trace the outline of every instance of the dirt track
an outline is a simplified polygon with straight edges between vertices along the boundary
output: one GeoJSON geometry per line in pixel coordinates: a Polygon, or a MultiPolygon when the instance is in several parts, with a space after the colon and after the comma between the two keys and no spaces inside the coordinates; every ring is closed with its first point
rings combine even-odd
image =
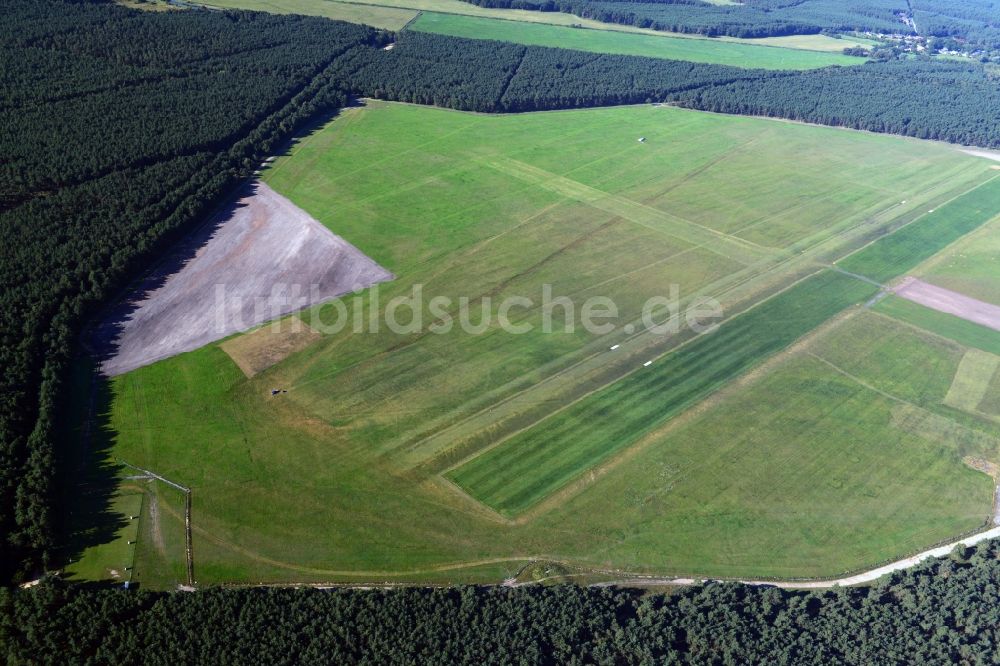
{"type": "Polygon", "coordinates": [[[1000,331],[1000,307],[927,283],[915,278],[910,277],[905,279],[901,285],[894,290],[895,294],[906,299],[944,313],[951,314],[972,322],[1000,331]]]}
{"type": "Polygon", "coordinates": [[[202,346],[267,321],[355,290],[394,278],[392,274],[263,183],[254,183],[234,202],[178,247],[121,303],[96,327],[91,341],[105,375],[117,375],[202,346]]]}

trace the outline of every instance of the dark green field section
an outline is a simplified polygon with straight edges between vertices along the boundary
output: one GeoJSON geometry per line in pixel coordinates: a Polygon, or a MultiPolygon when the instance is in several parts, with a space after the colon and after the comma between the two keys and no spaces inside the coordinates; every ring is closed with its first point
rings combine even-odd
{"type": "Polygon", "coordinates": [[[993,178],[896,232],[889,237],[873,244],[839,263],[843,269],[883,283],[900,276],[936,254],[955,241],[979,227],[997,214],[1000,209],[1000,178],[993,178]]]}
{"type": "Polygon", "coordinates": [[[979,349],[1000,356],[1000,333],[984,326],[965,320],[953,315],[937,311],[899,297],[894,296],[879,303],[874,309],[878,312],[938,335],[953,340],[966,347],[979,349]]]}
{"type": "Polygon", "coordinates": [[[786,347],[840,311],[875,295],[877,286],[831,271],[823,271],[727,322],[714,332],[705,334],[657,362],[600,391],[453,470],[446,476],[473,496],[504,515],[516,515],[575,478],[583,470],[592,467],[733,379],[786,347]]]}
{"type": "MultiPolygon", "coordinates": [[[[704,335],[648,367],[643,367],[621,381],[603,389],[450,471],[447,477],[477,499],[505,516],[516,516],[591,468],[790,344],[845,308],[876,295],[878,287],[835,271],[823,271],[725,323],[714,333],[704,335]]],[[[992,218],[1000,207],[1000,179],[994,178],[846,259],[840,264],[843,269],[884,283],[900,276],[992,218]]]]}

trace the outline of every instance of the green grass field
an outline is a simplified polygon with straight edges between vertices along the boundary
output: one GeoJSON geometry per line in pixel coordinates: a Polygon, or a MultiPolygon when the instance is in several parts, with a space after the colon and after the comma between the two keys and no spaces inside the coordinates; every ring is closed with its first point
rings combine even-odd
{"type": "Polygon", "coordinates": [[[94,545],[86,551],[86,556],[65,566],[65,573],[69,579],[92,581],[108,581],[123,582],[132,580],[137,540],[143,503],[143,494],[136,489],[129,489],[115,496],[109,508],[109,512],[119,524],[111,541],[94,545]]]}
{"type": "Polygon", "coordinates": [[[702,39],[694,39],[577,28],[450,14],[424,13],[408,27],[414,30],[468,38],[496,40],[531,45],[557,47],[591,52],[641,56],[751,68],[797,70],[818,68],[834,65],[848,65],[861,64],[863,59],[832,53],[702,39]]]}
{"type": "MultiPolygon", "coordinates": [[[[332,332],[249,380],[217,344],[115,378],[109,406],[101,411],[106,454],[156,471],[194,489],[196,577],[201,584],[225,581],[497,581],[533,558],[580,568],[723,576],[821,576],[864,567],[978,527],[990,512],[991,480],[961,464],[967,448],[988,455],[989,428],[955,440],[950,433],[978,428],[976,418],[941,405],[966,348],[885,316],[864,311],[812,340],[810,330],[838,311],[875,293],[872,284],[822,268],[902,223],[934,219],[924,214],[994,176],[988,164],[943,145],[801,125],[648,106],[505,116],[478,115],[396,104],[350,109],[277,160],[264,174],[270,185],[399,276],[378,292],[344,300],[348,314],[422,287],[425,297],[530,298],[533,304],[513,310],[513,321],[536,329],[516,336],[491,323],[482,334],[332,332]],[[676,284],[682,306],[699,296],[717,298],[728,318],[719,333],[696,339],[635,329],[645,299],[667,293],[676,284]],[[609,332],[571,331],[541,332],[543,285],[580,308],[590,296],[608,296],[620,310],[609,332]],[[872,342],[882,353],[860,369],[838,357],[861,333],[892,324],[896,337],[872,342]],[[510,484],[476,502],[446,477],[496,486],[485,463],[493,455],[510,484]],[[536,458],[522,458],[513,443],[532,440],[536,458]],[[564,439],[528,436],[556,425],[564,439]],[[796,351],[774,355],[805,334],[796,351]],[[272,386],[288,387],[289,393],[270,397],[272,386]],[[922,422],[905,409],[928,410],[922,422]],[[547,444],[570,444],[553,455],[547,444]],[[731,381],[756,365],[751,378],[731,381]]],[[[181,498],[156,491],[164,544],[139,543],[136,568],[150,585],[169,586],[183,571],[177,549],[181,498]]],[[[328,325],[337,312],[327,305],[303,316],[328,325]]]]}
{"type": "MultiPolygon", "coordinates": [[[[722,37],[709,39],[699,35],[668,33],[618,24],[604,23],[564,13],[485,8],[458,0],[197,0],[197,4],[212,7],[231,9],[249,9],[280,14],[293,13],[321,16],[332,19],[364,24],[395,31],[399,30],[420,12],[513,21],[519,24],[536,24],[585,28],[603,33],[640,35],[709,42],[713,44],[730,43],[824,52],[842,57],[844,47],[873,45],[871,41],[853,37],[835,38],[823,35],[802,35],[749,39],[722,37]]],[[[620,44],[615,39],[600,35],[593,37],[594,44],[620,44]]],[[[725,0],[718,0],[717,4],[736,4],[725,0]]],[[[565,46],[561,44],[545,43],[554,46],[565,46]]],[[[162,5],[144,5],[149,8],[162,5]]]]}
{"type": "Polygon", "coordinates": [[[473,496],[505,515],[516,515],[698,401],[803,336],[846,307],[874,296],[876,288],[869,284],[828,270],[804,281],[721,326],[716,332],[705,334],[671,354],[596,393],[470,461],[448,474],[449,478],[473,496]]]}
{"type": "MultiPolygon", "coordinates": [[[[806,280],[723,325],[716,334],[703,336],[650,367],[639,371],[508,440],[449,473],[449,478],[477,499],[507,516],[520,513],[693,403],[791,343],[849,305],[871,299],[879,290],[871,284],[829,271],[806,280]]],[[[886,281],[899,276],[961,236],[984,224],[996,209],[989,204],[1000,199],[1000,180],[993,179],[856,253],[843,262],[846,267],[886,281]]]]}
{"type": "Polygon", "coordinates": [[[959,241],[915,270],[914,274],[938,285],[989,303],[1000,305],[1000,275],[995,271],[1000,259],[1000,219],[997,219],[959,241]]]}
{"type": "Polygon", "coordinates": [[[949,245],[982,226],[997,215],[1000,198],[1000,176],[994,176],[987,182],[960,196],[946,205],[930,210],[925,216],[893,235],[893,242],[877,242],[844,260],[840,265],[846,270],[858,273],[877,281],[885,282],[902,275],[942,251],[949,245]]]}
{"type": "Polygon", "coordinates": [[[1000,333],[991,329],[955,316],[937,311],[898,297],[890,297],[879,303],[875,310],[904,322],[953,340],[967,347],[983,350],[1000,356],[1000,333]]]}

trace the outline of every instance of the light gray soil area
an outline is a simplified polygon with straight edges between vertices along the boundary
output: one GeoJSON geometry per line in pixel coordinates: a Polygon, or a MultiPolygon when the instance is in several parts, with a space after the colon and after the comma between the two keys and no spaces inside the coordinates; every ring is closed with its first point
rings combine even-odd
{"type": "Polygon", "coordinates": [[[205,345],[264,322],[393,278],[392,274],[262,182],[250,184],[240,196],[176,249],[131,293],[109,312],[95,329],[90,340],[105,375],[114,376],[205,345]]]}
{"type": "Polygon", "coordinates": [[[977,149],[962,149],[962,152],[974,156],[996,161],[1000,161],[1000,152],[977,149]]]}
{"type": "Polygon", "coordinates": [[[893,291],[896,295],[929,308],[945,313],[954,315],[966,320],[1000,331],[1000,307],[966,296],[962,294],[927,283],[915,278],[908,277],[893,291]]]}

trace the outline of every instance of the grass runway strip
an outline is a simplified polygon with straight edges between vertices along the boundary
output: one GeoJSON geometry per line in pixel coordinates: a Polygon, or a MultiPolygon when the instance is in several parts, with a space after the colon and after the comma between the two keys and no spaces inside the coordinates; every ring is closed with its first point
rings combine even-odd
{"type": "MultiPolygon", "coordinates": [[[[875,285],[839,272],[826,271],[801,283],[724,324],[716,333],[704,336],[669,355],[654,368],[631,375],[540,422],[449,472],[446,476],[472,496],[506,516],[516,516],[648,432],[790,344],[848,306],[873,297],[879,291],[875,285]]],[[[843,270],[884,282],[894,279],[994,217],[1000,192],[1000,180],[994,178],[894,233],[870,245],[840,264],[843,270]]]]}
{"type": "Polygon", "coordinates": [[[674,352],[653,366],[645,368],[571,406],[448,473],[448,478],[476,498],[507,517],[522,512],[579,475],[725,384],[783,349],[843,309],[875,295],[877,287],[833,271],[824,271],[776,296],[674,352]]]}
{"type": "Polygon", "coordinates": [[[994,178],[940,207],[931,211],[922,218],[838,263],[841,268],[884,283],[902,275],[933,256],[955,241],[978,228],[995,216],[1000,208],[1000,178],[994,178]]]}

